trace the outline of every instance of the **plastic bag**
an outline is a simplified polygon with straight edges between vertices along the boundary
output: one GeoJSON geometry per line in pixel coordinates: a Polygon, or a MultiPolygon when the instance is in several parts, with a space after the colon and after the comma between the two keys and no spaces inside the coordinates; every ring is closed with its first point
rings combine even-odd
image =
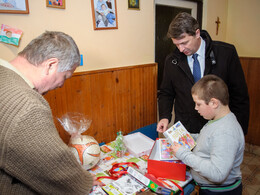
{"type": "Polygon", "coordinates": [[[87,119],[86,119],[84,115],[80,113],[68,113],[57,119],[59,120],[59,121],[65,130],[71,135],[71,139],[82,138],[81,134],[87,130],[89,128],[92,121],[87,119]]]}
{"type": "Polygon", "coordinates": [[[93,137],[86,135],[82,135],[82,133],[86,131],[90,126],[91,122],[91,120],[86,119],[84,115],[79,113],[67,113],[62,117],[58,119],[61,124],[63,127],[71,136],[69,143],[69,147],[75,156],[78,161],[83,167],[83,168],[87,170],[93,167],[97,164],[100,159],[100,148],[98,143],[93,137]]]}

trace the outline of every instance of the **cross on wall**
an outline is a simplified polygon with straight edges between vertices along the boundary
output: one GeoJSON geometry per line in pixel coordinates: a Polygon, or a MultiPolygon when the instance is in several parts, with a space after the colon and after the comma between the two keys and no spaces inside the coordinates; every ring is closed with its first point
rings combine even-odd
{"type": "Polygon", "coordinates": [[[215,20],[216,26],[216,35],[218,35],[219,26],[221,22],[220,21],[218,16],[216,22],[215,20]]]}

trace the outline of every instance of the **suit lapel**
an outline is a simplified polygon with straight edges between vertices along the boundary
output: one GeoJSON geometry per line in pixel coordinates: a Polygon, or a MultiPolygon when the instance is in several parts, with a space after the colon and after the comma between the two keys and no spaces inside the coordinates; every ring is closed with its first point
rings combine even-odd
{"type": "Polygon", "coordinates": [[[179,62],[178,65],[183,71],[192,83],[194,83],[194,78],[191,71],[189,66],[188,64],[187,57],[186,55],[182,55],[180,60],[180,64],[179,62]]]}
{"type": "Polygon", "coordinates": [[[204,76],[210,74],[211,70],[211,65],[212,67],[211,60],[208,58],[206,58],[205,61],[205,65],[204,76]]]}

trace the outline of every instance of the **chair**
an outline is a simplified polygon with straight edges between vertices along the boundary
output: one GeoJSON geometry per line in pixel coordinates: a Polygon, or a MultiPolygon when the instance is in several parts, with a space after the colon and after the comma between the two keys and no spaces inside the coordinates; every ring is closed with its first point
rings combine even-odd
{"type": "Polygon", "coordinates": [[[128,134],[132,134],[138,132],[139,132],[154,140],[156,140],[157,137],[158,139],[158,132],[156,131],[157,125],[157,123],[152,123],[154,124],[148,125],[133,131],[128,134]]]}

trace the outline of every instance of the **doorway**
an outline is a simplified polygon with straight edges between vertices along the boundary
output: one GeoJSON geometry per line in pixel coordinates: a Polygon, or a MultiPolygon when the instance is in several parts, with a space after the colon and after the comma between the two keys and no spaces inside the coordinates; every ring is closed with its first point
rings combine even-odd
{"type": "Polygon", "coordinates": [[[185,12],[189,13],[195,18],[197,18],[197,3],[193,2],[176,0],[155,0],[155,60],[158,64],[158,90],[160,90],[160,85],[162,81],[163,75],[164,65],[164,61],[167,55],[174,51],[175,47],[176,48],[171,39],[167,37],[168,27],[172,20],[177,14],[181,12],[185,12]]]}

